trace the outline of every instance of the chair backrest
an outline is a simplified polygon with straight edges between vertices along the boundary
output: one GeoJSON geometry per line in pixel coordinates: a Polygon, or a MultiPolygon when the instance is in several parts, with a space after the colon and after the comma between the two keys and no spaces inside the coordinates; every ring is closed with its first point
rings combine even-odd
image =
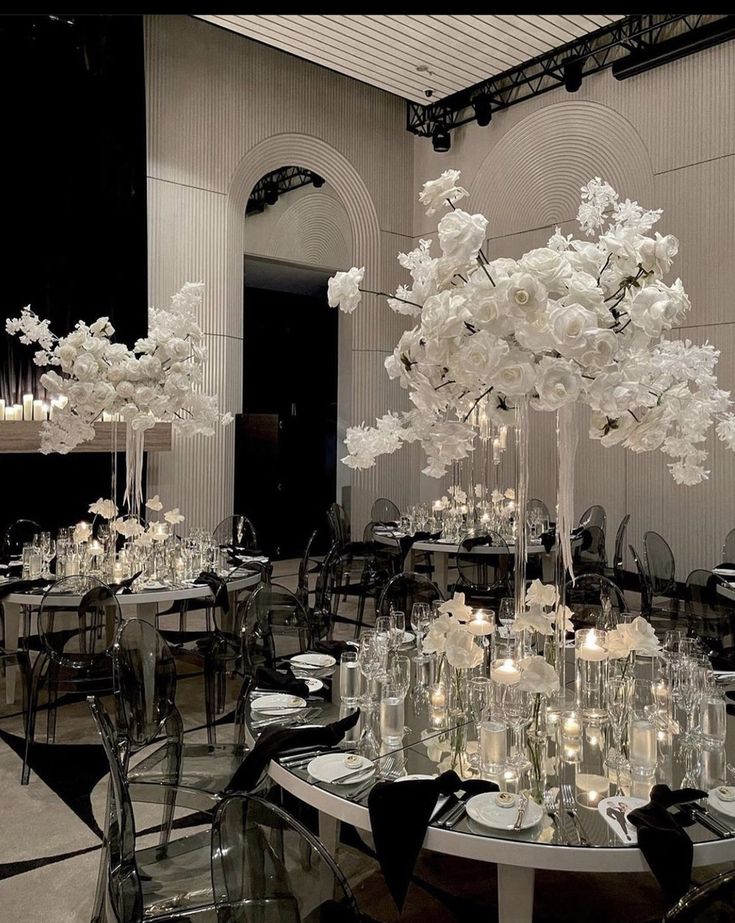
{"type": "Polygon", "coordinates": [[[249,518],[241,514],[236,514],[225,518],[217,525],[213,533],[214,542],[221,546],[227,546],[234,550],[253,550],[258,548],[256,531],[253,524],[249,518]]]}
{"type": "Polygon", "coordinates": [[[417,573],[403,573],[393,576],[383,588],[377,607],[378,615],[389,615],[391,608],[405,613],[407,624],[410,620],[412,608],[415,603],[425,603],[429,604],[438,599],[443,599],[441,591],[428,577],[417,573]]]}
{"type": "Polygon", "coordinates": [[[382,523],[387,523],[391,522],[398,523],[401,517],[401,512],[397,505],[392,501],[386,498],[378,498],[373,504],[371,508],[370,519],[375,522],[382,523]]]}
{"type": "Polygon", "coordinates": [[[575,580],[568,581],[565,588],[565,603],[573,612],[575,616],[575,621],[584,622],[596,621],[603,609],[603,600],[609,600],[612,610],[619,614],[625,611],[627,607],[625,598],[621,589],[616,583],[603,575],[596,573],[587,573],[576,576],[575,580]]]}
{"type": "Polygon", "coordinates": [[[56,662],[64,666],[76,669],[89,667],[105,655],[111,652],[122,619],[119,601],[109,587],[93,576],[68,576],[54,583],[44,595],[39,608],[38,619],[39,636],[47,654],[56,662]]]}
{"type": "Polygon", "coordinates": [[[616,575],[620,572],[624,570],[625,543],[625,539],[627,528],[630,519],[630,515],[628,512],[621,520],[616,534],[613,563],[613,568],[616,575]]]}
{"type": "Polygon", "coordinates": [[[548,523],[550,520],[550,516],[549,509],[545,502],[537,498],[532,498],[527,501],[526,508],[526,513],[527,519],[533,515],[535,511],[538,511],[539,518],[546,521],[548,523]]]}
{"type": "Polygon", "coordinates": [[[458,589],[466,588],[478,592],[489,592],[497,589],[508,588],[513,569],[513,561],[506,542],[500,534],[488,530],[479,534],[469,533],[461,539],[455,554],[456,565],[459,574],[458,589]]]}
{"type": "Polygon", "coordinates": [[[653,531],[649,531],[644,534],[644,550],[646,570],[648,575],[650,588],[653,596],[664,595],[675,588],[675,562],[673,553],[669,545],[661,535],[653,531]]]}
{"type": "Polygon", "coordinates": [[[722,550],[722,560],[725,562],[735,562],[735,529],[732,529],[727,535],[724,542],[722,550]]]}
{"type": "Polygon", "coordinates": [[[694,887],[665,913],[662,923],[698,923],[698,921],[713,923],[735,919],[735,869],[729,869],[694,887]]]}
{"type": "Polygon", "coordinates": [[[641,595],[641,610],[645,612],[651,608],[651,592],[648,574],[644,563],[633,546],[629,545],[628,547],[637,571],[639,582],[639,588],[641,595]]]}
{"type": "Polygon", "coordinates": [[[709,641],[709,647],[715,651],[732,645],[732,638],[735,627],[735,601],[732,597],[732,589],[726,580],[718,575],[703,569],[696,569],[688,575],[685,588],[685,604],[689,633],[709,641]]]}
{"type": "Polygon", "coordinates": [[[152,743],[165,727],[167,737],[174,736],[179,738],[182,727],[181,717],[175,704],[176,682],[176,665],[168,644],[153,626],[141,620],[129,618],[120,628],[113,651],[113,660],[115,671],[115,687],[120,725],[131,747],[137,749],[152,743]]]}
{"type": "Polygon", "coordinates": [[[573,548],[573,561],[575,572],[590,571],[600,571],[605,565],[606,559],[605,536],[604,531],[599,527],[592,524],[583,528],[579,541],[575,542],[573,548]]]}
{"type": "Polygon", "coordinates": [[[579,525],[583,527],[591,526],[595,526],[601,529],[604,533],[606,530],[606,512],[603,506],[595,504],[589,507],[582,515],[579,520],[579,525]]]}
{"type": "Polygon", "coordinates": [[[135,829],[134,814],[123,767],[119,756],[114,728],[99,699],[94,696],[87,699],[110,768],[110,784],[104,828],[104,844],[101,861],[107,861],[108,894],[112,910],[120,923],[143,920],[143,899],[139,874],[135,854],[135,829]]]}
{"type": "Polygon", "coordinates": [[[319,530],[315,529],[311,534],[308,540],[302,557],[299,564],[297,580],[297,589],[296,594],[304,606],[308,608],[310,590],[309,581],[309,576],[312,571],[312,565],[311,560],[312,548],[317,538],[319,530]]]}
{"type": "Polygon", "coordinates": [[[338,541],[343,545],[348,544],[351,540],[351,531],[349,518],[343,507],[339,503],[333,502],[328,509],[327,516],[332,542],[338,541]]]}
{"type": "Polygon", "coordinates": [[[246,665],[252,672],[259,664],[275,668],[287,657],[308,651],[311,641],[311,625],[307,611],[295,594],[286,588],[277,584],[262,584],[250,595],[245,608],[245,619],[241,642],[246,665]]]}
{"type": "Polygon", "coordinates": [[[20,519],[11,524],[6,531],[5,536],[5,540],[6,552],[12,555],[17,555],[21,553],[24,545],[33,541],[36,535],[40,534],[42,530],[41,525],[32,520],[24,519],[20,519]]]}
{"type": "Polygon", "coordinates": [[[222,800],[215,813],[212,835],[212,874],[215,902],[218,908],[228,908],[229,912],[222,919],[263,923],[299,923],[306,920],[339,921],[343,923],[357,922],[361,919],[355,898],[344,874],[320,841],[302,824],[281,807],[256,795],[232,794],[222,800]]]}

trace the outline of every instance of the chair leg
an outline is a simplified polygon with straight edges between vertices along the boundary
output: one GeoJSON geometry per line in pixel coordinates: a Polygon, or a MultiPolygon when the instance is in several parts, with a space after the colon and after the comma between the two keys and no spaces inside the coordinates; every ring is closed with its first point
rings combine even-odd
{"type": "Polygon", "coordinates": [[[166,782],[164,796],[162,822],[157,859],[162,859],[166,858],[175,812],[177,791],[181,778],[181,769],[183,753],[183,725],[179,715],[176,713],[167,721],[166,730],[168,741],[166,759],[166,782]]]}
{"type": "Polygon", "coordinates": [[[205,658],[204,667],[204,679],[205,709],[208,745],[213,747],[216,743],[216,728],[215,724],[216,712],[216,660],[211,654],[205,658]]]}
{"type": "Polygon", "coordinates": [[[58,679],[59,673],[58,668],[55,663],[50,663],[47,674],[48,693],[46,743],[55,743],[55,737],[57,713],[58,691],[58,679]]]}
{"type": "Polygon", "coordinates": [[[356,623],[354,637],[357,639],[362,628],[364,614],[365,600],[365,596],[361,595],[359,599],[356,623]]]}
{"type": "Polygon", "coordinates": [[[111,812],[111,791],[112,781],[108,778],[108,785],[105,814],[103,841],[100,852],[100,859],[91,918],[90,923],[106,923],[104,909],[106,892],[108,884],[109,852],[108,839],[108,829],[111,812]]]}
{"type": "Polygon", "coordinates": [[[21,785],[28,785],[30,776],[30,765],[29,761],[31,748],[34,740],[39,691],[43,681],[44,668],[49,664],[45,655],[39,655],[34,664],[29,683],[28,707],[25,724],[25,744],[21,780],[21,785]]]}

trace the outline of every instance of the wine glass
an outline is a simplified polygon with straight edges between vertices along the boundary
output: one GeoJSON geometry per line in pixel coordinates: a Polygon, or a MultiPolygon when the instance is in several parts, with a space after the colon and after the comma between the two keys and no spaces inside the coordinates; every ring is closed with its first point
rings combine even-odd
{"type": "Polygon", "coordinates": [[[43,566],[41,577],[44,579],[49,579],[53,576],[50,572],[50,563],[56,552],[56,544],[52,537],[52,533],[44,531],[37,535],[37,543],[41,553],[43,566]]]}
{"type": "Polygon", "coordinates": [[[360,637],[358,651],[358,662],[360,671],[365,680],[365,692],[361,702],[364,711],[363,728],[358,743],[358,751],[367,758],[373,759],[379,754],[379,745],[373,727],[373,713],[374,709],[373,694],[373,684],[381,672],[383,661],[375,632],[363,632],[360,637]]]}
{"type": "Polygon", "coordinates": [[[410,687],[411,679],[411,661],[407,655],[396,655],[393,659],[388,674],[389,682],[397,686],[403,690],[402,694],[405,697],[410,687]]]}
{"type": "MultiPolygon", "coordinates": [[[[492,685],[490,679],[484,676],[475,676],[470,679],[469,698],[470,710],[475,726],[475,731],[479,743],[480,725],[485,716],[491,700],[492,685]]],[[[480,761],[478,744],[478,750],[470,755],[469,764],[474,768],[479,768],[480,761]]]]}
{"type": "Polygon", "coordinates": [[[501,709],[505,719],[512,731],[513,741],[513,753],[507,762],[509,766],[520,773],[528,766],[530,760],[525,756],[522,740],[522,730],[530,722],[533,704],[533,696],[521,689],[519,683],[504,686],[501,702],[501,709]]]}
{"type": "Polygon", "coordinates": [[[385,616],[377,616],[375,623],[375,634],[376,642],[382,658],[382,671],[386,671],[389,651],[391,650],[391,641],[394,631],[395,620],[393,614],[385,616]]]}
{"type": "Polygon", "coordinates": [[[423,657],[423,638],[431,623],[431,611],[430,606],[426,603],[414,603],[411,612],[411,626],[416,636],[417,654],[417,658],[423,657]]]}
{"type": "Polygon", "coordinates": [[[405,617],[405,613],[394,609],[391,614],[393,621],[390,627],[390,649],[395,655],[405,641],[405,628],[406,622],[405,617]]]}
{"type": "Polygon", "coordinates": [[[510,627],[515,619],[515,601],[511,598],[504,598],[500,600],[498,616],[501,627],[501,633],[502,637],[508,637],[510,632],[510,627]]]}

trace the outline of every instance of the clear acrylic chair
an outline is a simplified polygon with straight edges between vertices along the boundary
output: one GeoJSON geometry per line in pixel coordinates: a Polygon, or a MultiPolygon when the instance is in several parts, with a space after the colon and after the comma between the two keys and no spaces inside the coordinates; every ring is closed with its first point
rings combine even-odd
{"type": "Polygon", "coordinates": [[[727,661],[728,667],[735,659],[735,603],[731,586],[724,578],[707,570],[697,569],[688,574],[685,587],[685,610],[689,635],[700,638],[710,656],[727,661]]]}
{"type": "Polygon", "coordinates": [[[320,530],[316,529],[311,534],[308,540],[302,557],[299,564],[296,594],[304,606],[308,608],[310,601],[310,596],[316,591],[311,589],[310,580],[311,575],[319,574],[322,566],[322,562],[314,558],[313,551],[315,544],[318,540],[320,530]]]}
{"type": "Polygon", "coordinates": [[[575,574],[588,573],[600,573],[604,571],[606,561],[605,534],[601,528],[593,525],[583,527],[578,541],[573,544],[573,565],[575,574]]]}
{"type": "Polygon", "coordinates": [[[669,545],[659,533],[653,531],[649,531],[644,534],[644,560],[649,582],[652,606],[670,615],[677,616],[679,605],[679,593],[676,581],[676,567],[673,553],[669,545]],[[655,601],[662,598],[670,601],[667,607],[655,607],[655,601]]]}
{"type": "Polygon", "coordinates": [[[36,535],[42,533],[42,526],[38,523],[32,520],[24,519],[20,519],[11,524],[7,529],[4,535],[3,545],[5,553],[13,556],[21,554],[24,545],[33,541],[36,535]]]}
{"type": "Polygon", "coordinates": [[[454,592],[464,592],[470,599],[485,603],[498,600],[503,597],[510,595],[513,575],[513,557],[504,538],[498,533],[488,530],[480,534],[468,533],[461,539],[455,554],[455,559],[458,575],[454,588],[454,592]]]}
{"type": "Polygon", "coordinates": [[[735,919],[735,869],[729,869],[702,883],[693,887],[672,907],[664,915],[662,923],[707,923],[724,923],[735,919]]]}
{"type": "Polygon", "coordinates": [[[579,520],[579,526],[584,527],[595,526],[606,533],[606,512],[603,506],[596,504],[589,507],[582,515],[579,520]]]}
{"type": "Polygon", "coordinates": [[[184,742],[183,722],[176,701],[176,664],[168,644],[151,624],[137,619],[129,619],[121,626],[113,650],[120,753],[133,800],[157,803],[164,805],[161,838],[161,845],[168,842],[175,806],[183,806],[204,811],[211,810],[221,796],[247,752],[242,745],[214,745],[184,742]],[[161,738],[163,743],[131,767],[131,759],[161,738]]]}
{"type": "Polygon", "coordinates": [[[530,518],[534,511],[538,511],[539,519],[548,523],[550,520],[549,508],[545,502],[537,498],[532,498],[527,501],[526,508],[526,519],[530,518]]]}
{"type": "Polygon", "coordinates": [[[585,626],[597,627],[599,618],[603,612],[603,601],[607,600],[615,616],[619,617],[627,608],[626,601],[621,588],[614,582],[605,576],[597,573],[588,573],[575,576],[574,581],[570,580],[566,583],[565,592],[565,603],[573,612],[572,620],[576,627],[585,626]]]}
{"type": "Polygon", "coordinates": [[[346,878],[334,859],[314,834],[281,807],[255,795],[234,794],[222,801],[216,812],[212,837],[212,871],[216,906],[229,909],[236,906],[237,912],[221,918],[236,923],[328,923],[359,923],[361,918],[354,895],[346,878]]]}
{"type": "Polygon", "coordinates": [[[628,524],[631,518],[628,512],[622,518],[616,533],[613,561],[613,573],[616,580],[622,587],[624,585],[625,569],[625,540],[628,524]]]}
{"type": "Polygon", "coordinates": [[[256,531],[250,519],[242,514],[236,514],[225,518],[217,525],[213,533],[213,539],[219,546],[226,546],[235,551],[253,551],[258,549],[256,531]]]}
{"type": "Polygon", "coordinates": [[[419,573],[402,573],[394,576],[387,582],[382,591],[377,608],[378,615],[388,615],[391,609],[405,612],[407,624],[410,620],[412,608],[415,603],[425,603],[430,604],[435,600],[442,600],[443,596],[439,589],[431,580],[419,573]]]}
{"type": "Polygon", "coordinates": [[[394,502],[386,498],[379,498],[372,504],[370,515],[370,520],[377,523],[393,523],[397,524],[400,520],[401,516],[400,510],[394,502]]]}
{"type": "Polygon", "coordinates": [[[25,747],[21,781],[26,786],[30,777],[29,759],[35,736],[35,725],[41,688],[46,684],[48,689],[47,742],[55,740],[57,700],[60,691],[83,693],[113,690],[112,646],[122,620],[119,602],[110,588],[93,576],[69,576],[53,584],[43,596],[38,613],[38,634],[40,647],[30,676],[25,734],[25,747]]]}
{"type": "Polygon", "coordinates": [[[275,669],[291,656],[308,651],[312,642],[312,625],[307,611],[295,594],[286,588],[277,584],[261,584],[251,595],[247,601],[240,640],[245,674],[252,676],[259,665],[275,669]]]}
{"type": "Polygon", "coordinates": [[[731,563],[735,563],[735,529],[732,529],[727,535],[724,542],[722,550],[722,558],[723,562],[731,563]]]}

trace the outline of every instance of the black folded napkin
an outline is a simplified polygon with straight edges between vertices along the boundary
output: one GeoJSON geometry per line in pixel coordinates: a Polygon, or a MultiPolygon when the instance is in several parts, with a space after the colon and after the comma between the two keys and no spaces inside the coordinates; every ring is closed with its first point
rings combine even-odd
{"type": "Polygon", "coordinates": [[[426,531],[420,531],[410,535],[400,537],[398,540],[404,560],[415,543],[421,541],[434,541],[441,536],[441,532],[430,533],[426,531]]]}
{"type": "Polygon", "coordinates": [[[256,686],[299,696],[305,698],[309,698],[309,690],[305,681],[296,678],[290,668],[283,672],[262,666],[258,666],[255,671],[254,682],[256,686]]]}
{"type": "Polygon", "coordinates": [[[126,578],[114,583],[110,583],[109,587],[115,595],[121,594],[123,595],[132,593],[131,585],[143,572],[139,571],[130,577],[126,578]]]}
{"type": "Polygon", "coordinates": [[[339,661],[340,655],[348,651],[357,650],[354,646],[350,645],[343,641],[337,640],[318,640],[313,643],[314,650],[320,653],[332,656],[339,661]]]}
{"type": "Polygon", "coordinates": [[[439,797],[463,790],[470,796],[499,790],[495,783],[481,780],[463,780],[451,769],[435,779],[423,780],[411,780],[397,785],[390,782],[379,782],[371,790],[368,801],[372,832],[377,856],[388,887],[399,910],[402,910],[414,867],[424,839],[429,822],[439,797]]]}
{"type": "Polygon", "coordinates": [[[195,585],[208,585],[214,594],[214,601],[216,605],[222,608],[225,613],[229,612],[229,598],[225,579],[212,572],[202,572],[194,581],[195,585]]]}
{"type": "Polygon", "coordinates": [[[546,553],[550,553],[555,544],[556,537],[555,528],[551,528],[541,533],[540,540],[546,553]]]}
{"type": "Polygon", "coordinates": [[[672,791],[667,785],[659,784],[652,787],[649,803],[632,811],[627,817],[637,829],[639,847],[663,891],[666,900],[670,903],[676,902],[690,887],[693,855],[693,843],[678,821],[667,809],[673,805],[696,800],[706,796],[706,792],[689,788],[672,791]]]}
{"type": "Polygon", "coordinates": [[[16,593],[25,592],[29,590],[35,589],[49,585],[49,581],[39,578],[37,579],[24,579],[15,580],[0,585],[0,600],[11,594],[16,593]]]}
{"type": "Polygon", "coordinates": [[[227,787],[225,791],[249,792],[256,786],[264,770],[273,758],[289,750],[311,747],[332,747],[343,739],[347,731],[357,724],[360,714],[359,709],[342,719],[324,726],[295,728],[270,726],[263,731],[252,749],[245,757],[227,787]]]}

